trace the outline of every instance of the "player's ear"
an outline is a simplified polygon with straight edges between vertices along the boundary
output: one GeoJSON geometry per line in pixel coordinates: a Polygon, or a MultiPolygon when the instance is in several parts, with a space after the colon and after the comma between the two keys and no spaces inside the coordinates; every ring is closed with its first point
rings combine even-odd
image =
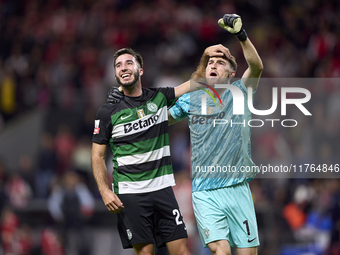
{"type": "Polygon", "coordinates": [[[143,69],[141,68],[139,68],[139,73],[141,77],[143,74],[143,69]]]}
{"type": "Polygon", "coordinates": [[[234,78],[235,76],[235,71],[231,71],[230,73],[229,71],[229,77],[227,78],[234,78]]]}

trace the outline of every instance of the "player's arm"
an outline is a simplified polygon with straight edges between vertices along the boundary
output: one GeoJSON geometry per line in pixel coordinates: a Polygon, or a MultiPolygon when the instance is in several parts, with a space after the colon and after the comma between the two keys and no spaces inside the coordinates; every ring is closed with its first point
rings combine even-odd
{"type": "Polygon", "coordinates": [[[107,145],[105,144],[92,143],[91,163],[92,165],[93,174],[103,201],[108,210],[113,213],[117,213],[121,211],[124,207],[122,203],[116,194],[109,189],[107,179],[106,170],[106,166],[105,161],[107,145]]]}
{"type": "Polygon", "coordinates": [[[263,68],[262,61],[256,50],[254,46],[251,42],[242,26],[242,21],[240,16],[236,14],[225,14],[224,17],[219,20],[218,23],[222,28],[235,35],[239,40],[241,44],[244,56],[247,62],[248,66],[242,77],[242,80],[246,87],[252,86],[255,90],[258,84],[258,80],[261,75],[263,68]]]}
{"type": "MultiPolygon", "coordinates": [[[[201,73],[203,69],[204,71],[205,69],[209,58],[215,56],[215,57],[220,56],[220,57],[224,55],[230,58],[230,54],[229,49],[220,44],[212,46],[211,46],[205,49],[203,55],[195,73],[201,73]]],[[[184,94],[197,90],[197,89],[203,85],[188,81],[174,88],[175,90],[175,97],[178,98],[184,94]]],[[[193,76],[192,78],[203,78],[206,76],[198,77],[194,75],[193,76]]]]}
{"type": "Polygon", "coordinates": [[[168,110],[168,125],[171,125],[181,121],[189,116],[190,102],[190,94],[186,94],[182,96],[176,101],[176,103],[169,109],[168,110]]]}
{"type": "Polygon", "coordinates": [[[242,76],[242,80],[246,87],[250,87],[249,86],[253,87],[253,91],[257,88],[259,79],[261,75],[263,68],[262,60],[261,59],[257,52],[257,51],[254,46],[249,39],[248,37],[245,41],[241,42],[242,50],[243,48],[243,53],[248,65],[248,67],[242,76]]]}
{"type": "Polygon", "coordinates": [[[174,124],[178,122],[177,120],[173,118],[169,110],[167,111],[168,113],[168,124],[169,126],[174,124]]]}

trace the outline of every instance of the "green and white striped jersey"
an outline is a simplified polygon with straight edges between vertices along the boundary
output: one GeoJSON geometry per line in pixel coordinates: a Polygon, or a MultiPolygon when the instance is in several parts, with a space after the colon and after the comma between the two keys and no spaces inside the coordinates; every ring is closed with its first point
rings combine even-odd
{"type": "Polygon", "coordinates": [[[174,88],[153,88],[147,89],[143,88],[141,97],[131,97],[125,96],[124,99],[117,104],[104,104],[98,111],[96,116],[94,132],[92,140],[95,143],[104,144],[108,144],[113,154],[114,171],[113,172],[113,191],[117,194],[127,194],[151,192],[175,185],[170,154],[168,131],[168,121],[167,108],[175,102],[174,88]]]}

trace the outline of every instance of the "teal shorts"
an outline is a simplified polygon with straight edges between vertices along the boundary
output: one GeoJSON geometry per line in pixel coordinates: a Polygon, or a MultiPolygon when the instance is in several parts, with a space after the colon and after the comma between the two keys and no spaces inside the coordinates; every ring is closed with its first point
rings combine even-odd
{"type": "Polygon", "coordinates": [[[248,182],[242,182],[242,183],[228,187],[210,190],[200,191],[192,193],[192,197],[193,207],[201,240],[205,248],[208,243],[219,240],[228,240],[231,247],[246,248],[259,246],[259,239],[256,219],[253,200],[249,187],[248,182]]]}

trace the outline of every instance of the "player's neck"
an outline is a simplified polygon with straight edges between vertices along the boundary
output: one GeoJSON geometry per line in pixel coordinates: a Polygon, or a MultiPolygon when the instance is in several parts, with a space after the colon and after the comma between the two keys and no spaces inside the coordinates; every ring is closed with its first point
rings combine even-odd
{"type": "MultiPolygon", "coordinates": [[[[222,95],[226,89],[227,88],[215,88],[216,91],[218,95],[222,95]]],[[[221,83],[221,84],[230,85],[230,80],[231,79],[227,78],[228,79],[222,82],[221,83]]]]}
{"type": "Polygon", "coordinates": [[[138,82],[137,82],[133,85],[129,87],[122,87],[124,94],[125,95],[131,97],[138,97],[142,95],[142,86],[140,81],[138,82]]]}
{"type": "MultiPolygon", "coordinates": [[[[218,95],[222,95],[226,89],[227,88],[219,88],[215,89],[218,95]]],[[[214,96],[216,97],[215,93],[214,96]]]]}

